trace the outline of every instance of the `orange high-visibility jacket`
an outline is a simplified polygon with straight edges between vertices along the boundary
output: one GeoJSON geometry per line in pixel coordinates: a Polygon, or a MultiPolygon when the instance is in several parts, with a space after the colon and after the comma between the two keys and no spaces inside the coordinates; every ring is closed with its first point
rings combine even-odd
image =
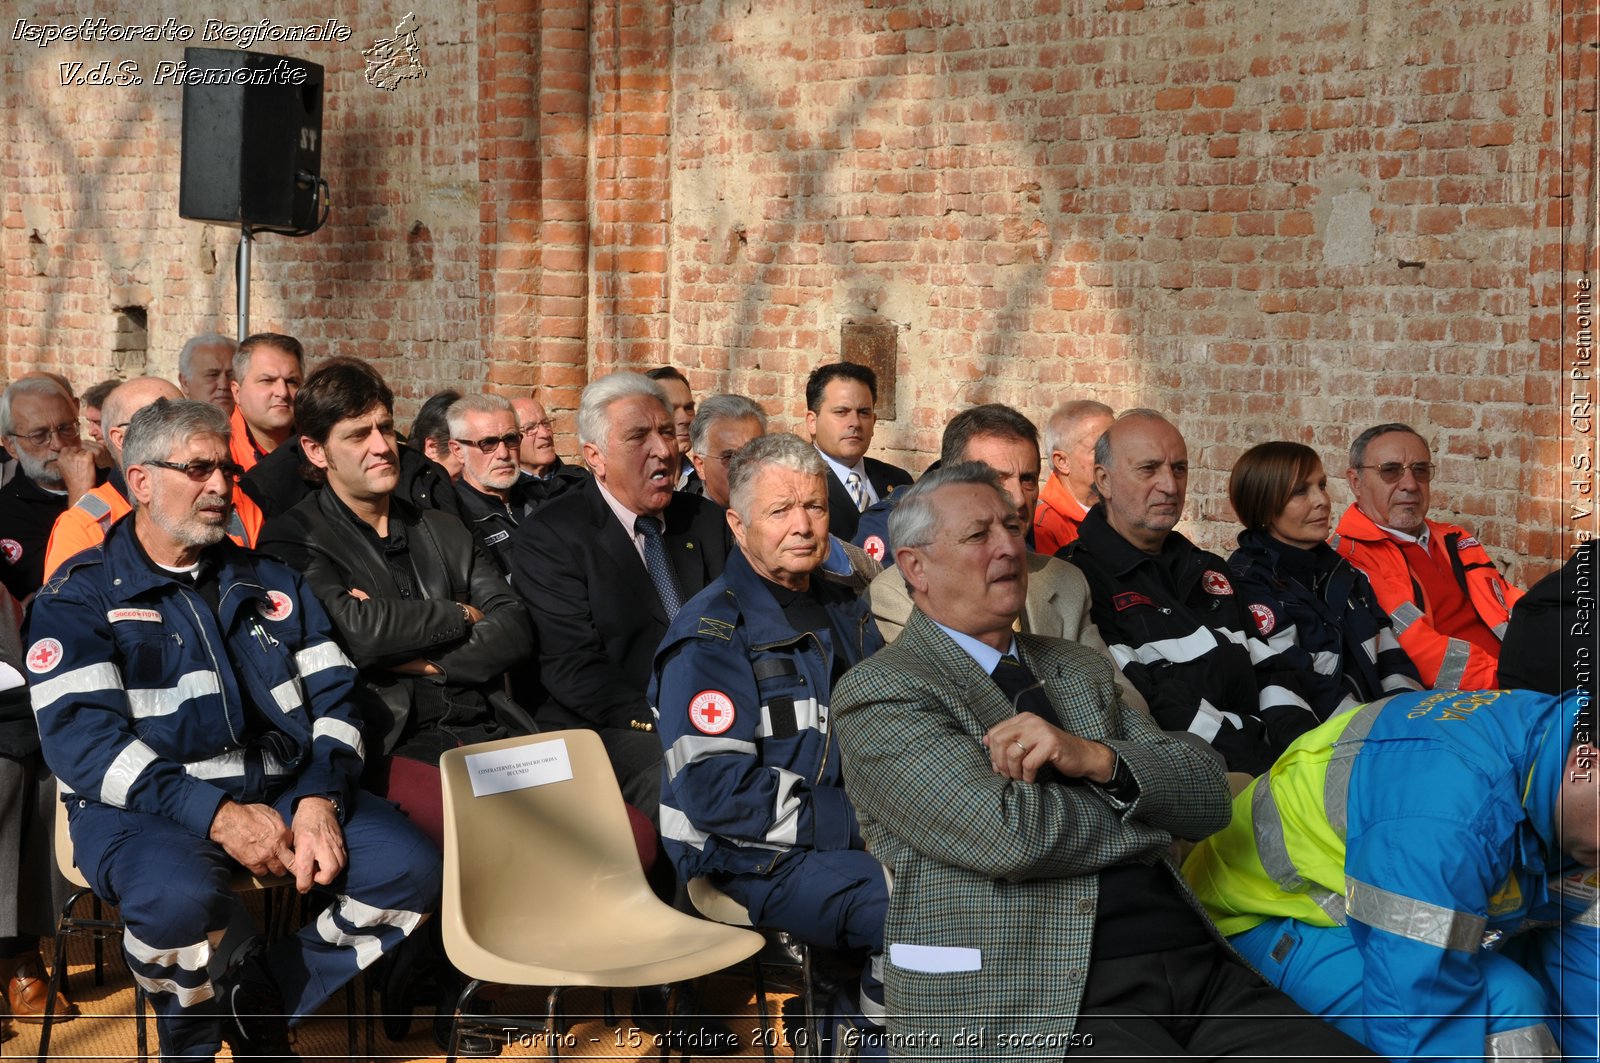
{"type": "MultiPolygon", "coordinates": [[[[115,485],[108,481],[83,495],[56,519],[46,550],[43,578],[47,581],[62,562],[83,550],[102,542],[110,526],[131,511],[131,505],[115,485]]],[[[235,487],[234,508],[228,524],[228,535],[239,545],[251,548],[258,539],[263,517],[256,504],[235,487]]]]}

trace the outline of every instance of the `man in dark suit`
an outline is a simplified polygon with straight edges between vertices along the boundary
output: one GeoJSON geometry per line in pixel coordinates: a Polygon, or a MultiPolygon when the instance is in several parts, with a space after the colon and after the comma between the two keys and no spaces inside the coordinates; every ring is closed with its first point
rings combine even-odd
{"type": "Polygon", "coordinates": [[[1159,733],[1150,718],[1121,704],[1109,659],[1079,644],[1012,631],[1028,589],[1023,518],[988,466],[966,462],[931,472],[901,499],[893,515],[897,562],[916,607],[900,640],[850,670],[833,688],[833,725],[842,750],[845,781],[869,848],[892,873],[884,974],[890,1044],[915,1046],[920,1059],[1040,1058],[1039,1049],[1144,1058],[1265,1054],[1287,1043],[1305,1059],[1367,1054],[1357,1043],[1305,1013],[1243,964],[1224,943],[1165,855],[1174,836],[1198,839],[1228,824],[1228,791],[1219,766],[1203,749],[1159,733]]]}
{"type": "Polygon", "coordinates": [[[806,384],[806,426],[813,443],[830,468],[829,497],[831,533],[844,541],[854,540],[860,513],[898,488],[910,485],[914,479],[905,469],[864,456],[872,441],[876,420],[875,405],[877,397],[876,375],[870,367],[841,361],[813,369],[806,384]]]}
{"type": "Polygon", "coordinates": [[[512,540],[512,584],[534,616],[544,697],[535,714],[542,727],[584,727],[596,730],[604,742],[627,801],[654,819],[659,805],[661,749],[646,694],[656,649],[677,609],[721,573],[732,542],[721,508],[703,498],[672,491],[678,453],[671,409],[660,385],[638,374],[619,371],[590,384],[582,394],[578,415],[579,443],[594,478],[544,505],[520,525],[512,540]]]}

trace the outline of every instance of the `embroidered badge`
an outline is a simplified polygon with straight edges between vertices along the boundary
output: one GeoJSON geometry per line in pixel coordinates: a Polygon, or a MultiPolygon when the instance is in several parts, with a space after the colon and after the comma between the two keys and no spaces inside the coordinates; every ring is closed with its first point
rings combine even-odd
{"type": "Polygon", "coordinates": [[[276,590],[271,590],[266,593],[267,604],[260,609],[261,616],[265,619],[276,622],[287,619],[293,613],[293,603],[289,596],[283,592],[276,590]]]}
{"type": "Polygon", "coordinates": [[[1156,603],[1149,597],[1141,593],[1129,591],[1116,594],[1113,598],[1114,607],[1120,611],[1143,605],[1154,607],[1156,603]]]}
{"type": "Polygon", "coordinates": [[[1233,594],[1233,589],[1227,577],[1214,570],[1207,570],[1202,574],[1201,581],[1202,587],[1207,593],[1218,596],[1233,594]]]}
{"type": "Polygon", "coordinates": [[[1472,536],[1465,536],[1458,541],[1457,545],[1458,549],[1474,548],[1480,546],[1479,540],[1472,536]]]}
{"type": "Polygon", "coordinates": [[[866,554],[874,560],[881,562],[885,554],[885,541],[877,535],[869,535],[863,542],[862,548],[866,554]]]}
{"type": "Polygon", "coordinates": [[[113,623],[128,621],[139,621],[161,623],[163,618],[159,610],[139,608],[118,608],[107,612],[107,620],[113,623]]]}
{"type": "Polygon", "coordinates": [[[713,637],[726,641],[730,641],[735,628],[732,623],[711,618],[701,617],[697,631],[698,635],[713,637]]]}
{"type": "Polygon", "coordinates": [[[702,734],[715,735],[725,732],[733,725],[735,717],[734,704],[726,694],[715,690],[706,690],[696,695],[689,704],[689,719],[702,734]]]}
{"type": "Polygon", "coordinates": [[[23,555],[23,549],[20,543],[13,539],[0,539],[0,555],[7,563],[16,564],[23,555]]]}
{"type": "Polygon", "coordinates": [[[1261,635],[1265,636],[1270,634],[1274,629],[1276,625],[1274,613],[1268,606],[1258,603],[1251,603],[1248,608],[1261,635]]]}
{"type": "Polygon", "coordinates": [[[60,641],[52,637],[39,640],[29,650],[26,656],[26,663],[29,670],[37,674],[44,674],[53,670],[63,658],[63,648],[60,641]]]}

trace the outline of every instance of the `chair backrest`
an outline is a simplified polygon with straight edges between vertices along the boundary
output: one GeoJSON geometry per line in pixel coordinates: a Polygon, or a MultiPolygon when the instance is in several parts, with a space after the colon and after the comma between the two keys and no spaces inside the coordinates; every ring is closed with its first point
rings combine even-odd
{"type": "Polygon", "coordinates": [[[520,932],[548,933],[548,924],[574,905],[632,897],[655,900],[643,873],[619,786],[597,733],[587,730],[566,730],[482,743],[445,752],[440,763],[445,823],[444,902],[441,907],[445,934],[460,933],[481,944],[489,937],[520,932]],[[570,764],[570,778],[480,794],[474,792],[473,779],[538,780],[541,764],[570,764]],[[499,758],[498,766],[487,764],[484,757],[499,758]]]}
{"type": "MultiPolygon", "coordinates": [[[[58,800],[53,814],[54,824],[55,853],[58,867],[63,877],[73,886],[79,888],[89,888],[90,885],[75,864],[72,841],[68,827],[68,816],[65,806],[58,800]]],[[[65,792],[63,784],[57,779],[57,792],[59,797],[65,792]]]]}

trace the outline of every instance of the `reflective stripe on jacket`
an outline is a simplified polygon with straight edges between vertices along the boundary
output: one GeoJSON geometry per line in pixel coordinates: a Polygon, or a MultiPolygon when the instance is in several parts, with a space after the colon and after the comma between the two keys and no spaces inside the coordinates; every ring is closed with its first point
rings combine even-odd
{"type": "MultiPolygon", "coordinates": [[[[1401,645],[1416,666],[1424,684],[1434,689],[1485,690],[1495,685],[1499,658],[1463,639],[1453,637],[1433,626],[1421,583],[1414,579],[1399,544],[1353,505],[1342,516],[1331,545],[1366,574],[1392,622],[1401,645]]],[[[1477,614],[1497,637],[1503,637],[1512,607],[1524,593],[1504,580],[1479,542],[1460,527],[1428,520],[1430,550],[1444,549],[1449,553],[1453,572],[1477,614]]]]}

